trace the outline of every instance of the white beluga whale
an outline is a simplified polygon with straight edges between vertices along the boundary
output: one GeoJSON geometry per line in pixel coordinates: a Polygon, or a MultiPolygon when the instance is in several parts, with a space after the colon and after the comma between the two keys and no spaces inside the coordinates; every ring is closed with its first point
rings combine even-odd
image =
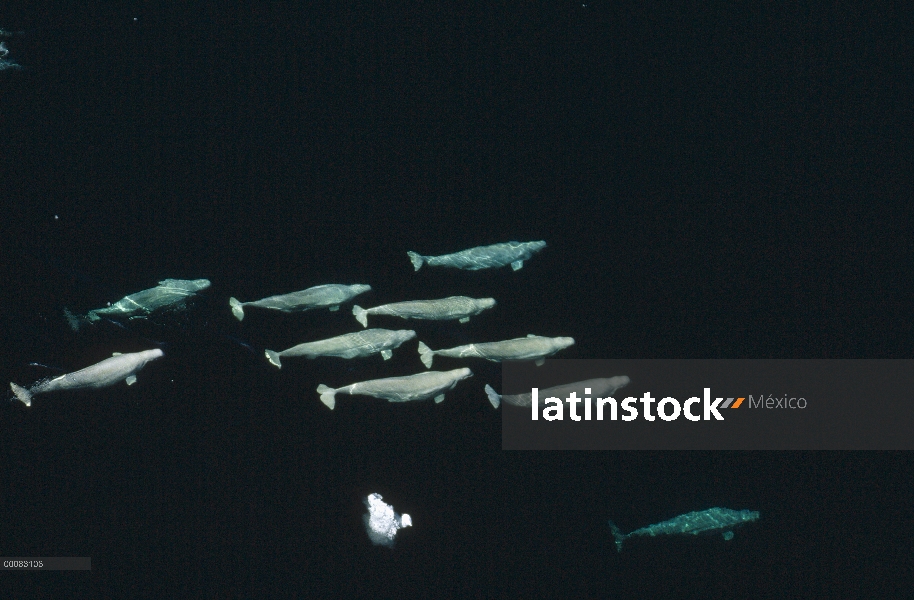
{"type": "Polygon", "coordinates": [[[353,308],[353,316],[366,328],[368,315],[388,315],[408,319],[433,320],[457,320],[462,323],[468,322],[471,316],[479,315],[482,311],[495,307],[496,301],[492,298],[476,299],[464,296],[454,296],[442,299],[406,301],[388,304],[367,309],[361,307],[356,304],[353,308]]]}
{"type": "Polygon", "coordinates": [[[368,495],[364,501],[369,513],[363,517],[369,539],[376,545],[381,545],[389,547],[393,547],[396,534],[399,529],[413,525],[409,514],[400,515],[395,512],[392,506],[384,503],[380,494],[374,493],[368,495]]]}
{"type": "Polygon", "coordinates": [[[188,280],[166,279],[159,282],[155,288],[148,289],[132,294],[105,308],[92,310],[86,316],[76,316],[67,309],[63,309],[71,327],[75,332],[83,322],[97,322],[103,317],[135,319],[146,317],[154,312],[162,310],[176,310],[184,307],[188,299],[197,293],[210,287],[210,282],[206,279],[188,280]]]}
{"type": "Polygon", "coordinates": [[[111,386],[124,380],[129,386],[136,382],[136,374],[149,362],[164,356],[161,349],[154,349],[134,353],[116,354],[98,363],[75,372],[40,381],[27,388],[21,387],[11,382],[10,386],[15,396],[27,406],[31,405],[32,396],[56,391],[90,389],[97,389],[111,386]]]}
{"type": "Polygon", "coordinates": [[[477,270],[501,267],[510,264],[515,271],[521,269],[524,261],[530,259],[533,255],[547,246],[546,241],[522,242],[511,241],[506,243],[500,243],[487,246],[476,247],[451,254],[436,256],[425,256],[411,251],[407,252],[416,272],[424,265],[450,267],[468,270],[477,270]]]}
{"type": "Polygon", "coordinates": [[[685,534],[694,535],[720,532],[725,540],[730,541],[733,537],[733,528],[742,524],[754,521],[760,518],[760,512],[748,510],[737,510],[715,507],[706,510],[687,513],[666,521],[655,524],[624,534],[619,529],[611,520],[609,524],[615,540],[617,551],[621,552],[623,542],[630,537],[685,534]]]}
{"type": "Polygon", "coordinates": [[[298,357],[315,358],[321,356],[329,356],[349,359],[380,354],[385,361],[392,357],[392,350],[398,347],[403,343],[416,337],[415,331],[407,330],[367,329],[367,330],[346,334],[323,340],[300,344],[281,352],[277,352],[269,349],[265,350],[266,358],[276,367],[281,368],[280,358],[285,357],[298,357]]]}
{"type": "Polygon", "coordinates": [[[254,307],[287,312],[298,312],[328,307],[330,311],[337,311],[340,305],[363,293],[371,291],[371,286],[362,284],[349,285],[335,284],[327,284],[312,287],[305,290],[274,296],[251,302],[241,302],[232,296],[229,301],[233,314],[240,322],[244,317],[244,307],[254,307]]]}
{"type": "MultiPolygon", "coordinates": [[[[614,377],[590,379],[548,388],[539,391],[540,398],[556,397],[562,400],[569,397],[571,393],[576,393],[578,398],[591,398],[591,403],[597,398],[604,398],[610,396],[619,389],[629,384],[631,380],[626,376],[618,376],[614,377]]],[[[484,389],[492,405],[497,409],[502,402],[519,407],[532,407],[532,393],[527,393],[515,395],[498,395],[490,385],[486,384],[484,389]]]]}
{"type": "Polygon", "coordinates": [[[335,406],[335,394],[340,393],[352,395],[365,395],[396,402],[418,401],[433,398],[437,404],[444,400],[445,392],[454,388],[458,382],[472,376],[471,369],[463,368],[445,372],[430,371],[408,376],[386,378],[356,383],[340,388],[334,389],[322,384],[318,386],[317,390],[323,403],[332,410],[335,406]]]}
{"type": "Polygon", "coordinates": [[[419,342],[419,350],[420,358],[427,368],[431,368],[434,355],[456,358],[482,358],[495,362],[500,362],[506,360],[535,360],[538,366],[543,365],[545,358],[575,344],[575,339],[568,337],[548,338],[531,334],[526,337],[496,342],[479,343],[464,345],[448,349],[432,350],[423,342],[419,342]]]}

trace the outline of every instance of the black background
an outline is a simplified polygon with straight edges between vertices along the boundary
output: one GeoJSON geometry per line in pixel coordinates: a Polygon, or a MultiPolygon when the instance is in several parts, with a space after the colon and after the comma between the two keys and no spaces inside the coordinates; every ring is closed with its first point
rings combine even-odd
{"type": "Polygon", "coordinates": [[[907,358],[911,352],[909,168],[911,19],[878,9],[820,12],[808,6],[736,8],[565,2],[456,9],[447,3],[302,5],[100,3],[49,7],[14,3],[4,6],[0,27],[29,33],[9,41],[11,56],[28,69],[0,72],[0,196],[2,204],[2,379],[25,384],[50,374],[33,361],[72,371],[111,355],[164,343],[165,358],[146,367],[135,386],[38,397],[29,409],[12,402],[0,412],[0,548],[6,556],[92,556],[92,573],[6,573],[0,584],[11,598],[33,587],[61,597],[83,590],[99,597],[735,597],[901,597],[912,563],[909,545],[911,457],[902,453],[508,453],[500,451],[500,415],[487,403],[481,386],[501,382],[498,365],[472,363],[475,374],[441,404],[398,405],[345,395],[331,414],[313,388],[421,370],[412,341],[389,361],[289,360],[280,372],[267,365],[262,352],[357,329],[349,311],[279,315],[251,310],[242,324],[228,313],[228,296],[249,300],[326,283],[371,283],[362,305],[457,294],[497,298],[499,306],[467,324],[410,323],[432,348],[535,334],[576,338],[564,358],[907,358]],[[214,285],[185,313],[119,327],[107,321],[74,335],[61,311],[97,308],[165,278],[209,278],[214,285]],[[710,506],[759,510],[763,516],[726,544],[719,538],[635,540],[617,555],[605,521],[612,517],[625,531],[710,506]],[[405,253],[440,254],[494,242],[541,239],[550,246],[519,271],[413,270],[405,253]],[[361,522],[363,496],[376,491],[415,521],[392,550],[370,546],[361,522]]]}

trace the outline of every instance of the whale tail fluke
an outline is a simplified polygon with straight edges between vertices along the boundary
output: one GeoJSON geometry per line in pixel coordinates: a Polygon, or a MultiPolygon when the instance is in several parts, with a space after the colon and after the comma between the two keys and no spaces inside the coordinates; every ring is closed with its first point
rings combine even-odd
{"type": "Polygon", "coordinates": [[[424,263],[425,257],[415,252],[409,251],[407,253],[414,267],[414,271],[418,271],[424,263]]]}
{"type": "Polygon", "coordinates": [[[278,368],[281,368],[280,355],[278,352],[272,350],[266,349],[265,354],[269,362],[278,368]]]}
{"type": "Polygon", "coordinates": [[[495,409],[499,408],[501,401],[501,396],[495,392],[495,390],[487,383],[484,388],[490,402],[495,409]]]}
{"type": "Polygon", "coordinates": [[[622,533],[620,529],[611,521],[609,521],[609,525],[615,541],[617,552],[621,552],[623,542],[628,536],[622,533]]]}
{"type": "Polygon", "coordinates": [[[233,315],[240,321],[242,321],[244,317],[244,313],[242,303],[232,296],[229,301],[233,315]]]}
{"type": "Polygon", "coordinates": [[[86,319],[72,313],[66,306],[63,310],[69,325],[74,332],[79,330],[81,326],[86,319]]]}
{"type": "Polygon", "coordinates": [[[29,390],[26,389],[11,382],[10,385],[13,392],[18,399],[27,407],[31,405],[31,401],[32,395],[29,390]]]}
{"type": "Polygon", "coordinates": [[[418,350],[421,360],[426,367],[431,369],[433,361],[434,351],[429,348],[425,343],[420,341],[419,343],[418,350]]]}
{"type": "Polygon", "coordinates": [[[353,314],[358,322],[364,326],[362,327],[367,327],[367,310],[357,305],[353,305],[353,314]]]}

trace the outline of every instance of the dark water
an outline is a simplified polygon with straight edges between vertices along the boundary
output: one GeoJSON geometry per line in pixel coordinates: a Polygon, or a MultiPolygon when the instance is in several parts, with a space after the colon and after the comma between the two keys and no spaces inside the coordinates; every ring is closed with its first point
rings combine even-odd
{"type": "MultiPolygon", "coordinates": [[[[73,371],[110,355],[162,345],[167,357],[146,367],[135,386],[39,397],[28,410],[14,402],[0,410],[0,545],[5,556],[92,556],[92,573],[8,573],[9,585],[64,596],[82,589],[100,597],[294,597],[897,597],[913,565],[906,539],[912,460],[907,453],[509,453],[500,451],[500,415],[486,401],[482,385],[501,382],[497,364],[469,363],[475,374],[440,403],[394,404],[342,395],[333,413],[320,404],[314,388],[419,371],[414,341],[403,345],[390,362],[288,359],[279,372],[265,362],[262,351],[357,330],[350,310],[286,315],[250,310],[242,324],[230,317],[228,296],[249,300],[326,283],[369,283],[375,290],[357,300],[363,306],[457,294],[498,299],[498,307],[464,324],[409,323],[432,348],[535,334],[576,338],[563,358],[903,358],[911,354],[910,216],[903,184],[901,67],[886,58],[901,40],[873,15],[683,12],[569,2],[546,10],[487,8],[472,14],[421,3],[406,9],[348,5],[332,9],[99,7],[73,15],[21,14],[0,25],[30,35],[9,40],[10,56],[27,69],[0,73],[0,188],[5,208],[2,242],[2,379],[23,384],[53,374],[30,361],[73,371]],[[183,313],[120,327],[107,321],[74,335],[63,318],[63,306],[83,313],[168,278],[209,278],[214,285],[183,313]],[[606,519],[628,530],[711,506],[759,510],[763,517],[725,544],[721,538],[632,540],[622,555],[615,552],[606,519]],[[405,251],[439,254],[500,241],[543,239],[550,245],[518,271],[412,270],[405,251]],[[361,524],[362,498],[373,491],[414,518],[393,551],[371,546],[361,524]]],[[[402,322],[378,318],[371,325],[398,328],[402,322]]]]}

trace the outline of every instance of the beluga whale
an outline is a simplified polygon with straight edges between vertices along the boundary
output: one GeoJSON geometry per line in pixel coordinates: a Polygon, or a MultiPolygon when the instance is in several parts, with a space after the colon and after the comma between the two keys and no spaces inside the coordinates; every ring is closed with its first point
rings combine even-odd
{"type": "Polygon", "coordinates": [[[524,262],[547,246],[546,241],[520,242],[513,241],[485,246],[476,247],[450,254],[435,256],[425,256],[411,251],[407,252],[416,272],[424,265],[449,267],[472,271],[491,268],[498,268],[510,264],[514,271],[521,269],[524,262]]]}
{"type": "Polygon", "coordinates": [[[431,300],[418,300],[393,303],[366,309],[357,305],[353,306],[353,315],[364,327],[368,327],[367,320],[368,315],[388,315],[408,319],[433,320],[457,320],[461,323],[467,323],[471,317],[495,306],[497,302],[492,298],[476,299],[464,296],[453,296],[447,298],[431,300]]]}
{"type": "Polygon", "coordinates": [[[134,353],[114,353],[113,356],[98,363],[75,372],[40,381],[27,388],[22,387],[11,382],[10,386],[15,396],[27,406],[31,405],[33,395],[57,391],[91,389],[98,389],[114,385],[122,381],[130,385],[136,382],[136,375],[148,362],[163,357],[162,349],[153,349],[134,353]]]}
{"type": "Polygon", "coordinates": [[[737,510],[715,507],[706,510],[687,513],[666,521],[644,527],[626,534],[622,534],[618,527],[611,521],[609,523],[618,552],[621,552],[623,542],[630,537],[641,536],[676,535],[680,534],[689,535],[696,535],[706,533],[721,533],[724,540],[730,541],[734,536],[733,528],[760,518],[760,512],[748,510],[737,510]]]}
{"type": "Polygon", "coordinates": [[[248,302],[241,302],[232,296],[229,301],[233,315],[240,321],[244,318],[244,307],[256,307],[290,313],[322,308],[327,308],[331,311],[337,311],[340,305],[363,293],[371,291],[371,286],[362,284],[349,285],[337,284],[327,284],[312,287],[302,291],[268,297],[260,300],[248,302]]]}
{"type": "Polygon", "coordinates": [[[84,316],[75,315],[65,308],[64,312],[71,327],[75,332],[85,322],[98,322],[102,317],[135,319],[144,318],[157,311],[176,310],[183,308],[190,297],[201,291],[210,287],[210,281],[206,279],[188,280],[166,279],[159,282],[156,287],[144,290],[130,295],[107,307],[90,311],[84,316]]]}
{"type": "Polygon", "coordinates": [[[398,347],[403,343],[416,337],[415,331],[408,330],[368,329],[366,330],[342,335],[327,339],[300,344],[281,352],[266,349],[265,353],[269,362],[281,369],[281,357],[301,357],[314,358],[321,356],[329,356],[349,359],[380,354],[385,361],[392,357],[392,350],[398,347]]]}
{"type": "Polygon", "coordinates": [[[423,342],[419,343],[419,349],[420,358],[427,368],[431,368],[434,356],[436,355],[454,358],[466,358],[471,357],[482,358],[495,362],[500,362],[506,360],[535,360],[536,365],[540,366],[545,363],[545,358],[573,345],[575,340],[569,337],[563,337],[549,338],[530,334],[526,337],[496,342],[479,343],[464,345],[448,349],[432,350],[423,342]]]}
{"type": "MultiPolygon", "coordinates": [[[[538,392],[541,398],[555,397],[561,399],[569,397],[572,393],[576,393],[578,398],[584,399],[603,398],[610,396],[618,390],[630,383],[630,378],[626,376],[617,376],[609,378],[599,378],[570,383],[544,389],[538,392]]],[[[497,409],[502,402],[511,405],[521,407],[532,407],[532,393],[527,393],[515,395],[500,395],[487,383],[484,388],[491,404],[497,409]]]]}
{"type": "Polygon", "coordinates": [[[335,406],[335,394],[342,393],[353,395],[366,395],[388,400],[390,402],[401,402],[425,400],[433,397],[437,404],[444,400],[445,392],[454,388],[458,382],[472,376],[471,369],[463,368],[445,372],[429,371],[409,376],[395,377],[365,381],[334,389],[322,384],[318,386],[317,390],[323,403],[332,410],[335,406]]]}

